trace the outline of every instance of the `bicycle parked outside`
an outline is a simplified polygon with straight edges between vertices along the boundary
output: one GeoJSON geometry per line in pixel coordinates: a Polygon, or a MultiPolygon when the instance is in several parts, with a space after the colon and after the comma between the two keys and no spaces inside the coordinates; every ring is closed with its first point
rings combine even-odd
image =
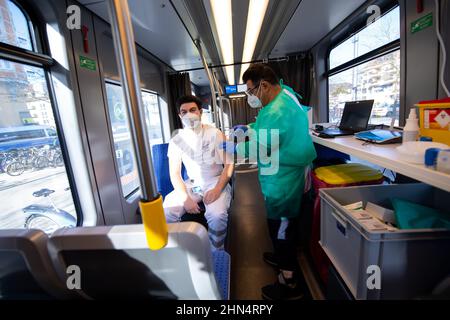
{"type": "Polygon", "coordinates": [[[22,174],[27,170],[41,170],[48,167],[60,167],[64,166],[64,160],[59,146],[51,145],[53,146],[47,145],[37,148],[38,147],[33,147],[26,149],[18,149],[0,153],[0,173],[6,173],[11,176],[18,176],[22,174]]]}
{"type": "MultiPolygon", "coordinates": [[[[40,229],[48,234],[52,233],[58,229],[64,227],[75,227],[77,222],[76,218],[70,214],[68,212],[58,208],[55,204],[51,196],[56,191],[51,189],[43,188],[43,189],[33,192],[33,196],[37,198],[42,198],[48,199],[48,205],[34,204],[26,207],[22,209],[26,215],[24,227],[28,229],[40,229]]],[[[69,191],[71,189],[66,187],[65,191],[69,191]]]]}

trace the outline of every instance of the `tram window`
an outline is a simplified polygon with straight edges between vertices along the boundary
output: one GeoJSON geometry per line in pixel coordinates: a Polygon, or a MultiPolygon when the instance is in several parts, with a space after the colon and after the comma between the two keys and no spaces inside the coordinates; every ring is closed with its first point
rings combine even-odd
{"type": "Polygon", "coordinates": [[[328,79],[329,89],[329,122],[338,123],[341,118],[345,102],[350,101],[375,99],[370,124],[385,124],[390,125],[393,118],[395,126],[399,124],[400,102],[400,14],[398,6],[330,51],[329,61],[331,71],[328,79]],[[361,64],[355,59],[365,54],[369,54],[375,50],[391,42],[395,42],[395,50],[387,49],[384,55],[374,54],[374,58],[361,64]],[[339,71],[342,65],[347,63],[351,65],[339,71]]]}
{"type": "Polygon", "coordinates": [[[398,125],[399,115],[400,69],[400,52],[396,51],[350,69],[329,77],[329,122],[336,123],[340,121],[344,107],[346,101],[351,101],[375,99],[370,122],[370,124],[390,124],[393,116],[395,119],[395,125],[398,125]]]}
{"type": "Polygon", "coordinates": [[[156,144],[160,144],[164,142],[163,135],[163,127],[161,121],[161,115],[159,103],[158,99],[158,95],[144,90],[142,92],[143,105],[144,104],[146,115],[146,120],[148,131],[150,143],[151,147],[156,144]]]}
{"type": "Polygon", "coordinates": [[[13,2],[9,0],[0,2],[0,42],[6,43],[18,47],[32,51],[33,49],[33,40],[30,30],[32,30],[30,22],[27,18],[22,10],[13,2]]]}
{"type": "Polygon", "coordinates": [[[162,123],[164,142],[165,142],[169,140],[171,136],[170,125],[169,114],[168,105],[166,101],[160,96],[158,96],[158,100],[160,108],[162,123]]]}
{"type": "MultiPolygon", "coordinates": [[[[110,82],[106,82],[106,89],[108,106],[117,164],[121,181],[123,196],[127,197],[138,189],[140,185],[135,159],[135,154],[133,149],[123,93],[121,86],[110,82]]],[[[142,89],[142,97],[145,109],[147,129],[151,146],[164,142],[163,135],[163,127],[161,121],[160,109],[158,95],[142,89]]]]}
{"type": "Polygon", "coordinates": [[[208,107],[203,109],[202,116],[202,123],[207,124],[213,125],[213,119],[212,114],[211,107],[209,104],[208,107]]]}
{"type": "Polygon", "coordinates": [[[106,91],[108,103],[108,107],[115,150],[116,155],[116,159],[122,186],[122,190],[124,197],[126,197],[139,188],[139,180],[135,160],[135,156],[132,144],[125,103],[121,86],[106,82],[106,91]]]}
{"type": "Polygon", "coordinates": [[[351,37],[333,49],[330,53],[330,70],[352,60],[382,46],[387,44],[400,38],[400,12],[399,7],[397,7],[379,19],[351,37]]]}
{"type": "Polygon", "coordinates": [[[55,123],[44,70],[41,68],[4,60],[0,60],[0,65],[8,65],[12,67],[8,70],[0,70],[0,225],[0,229],[10,229],[27,227],[41,229],[49,233],[63,226],[75,226],[77,221],[76,211],[67,174],[55,129],[55,123]],[[53,131],[56,135],[46,134],[53,131]]]}

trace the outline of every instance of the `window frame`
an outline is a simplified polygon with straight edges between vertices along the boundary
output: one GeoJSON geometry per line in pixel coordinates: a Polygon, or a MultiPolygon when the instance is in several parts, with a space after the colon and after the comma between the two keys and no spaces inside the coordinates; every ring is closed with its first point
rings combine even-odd
{"type": "Polygon", "coordinates": [[[161,136],[163,140],[163,143],[165,143],[164,128],[164,124],[162,116],[160,100],[160,96],[157,92],[147,89],[141,88],[141,95],[143,91],[144,92],[156,95],[157,100],[159,117],[161,126],[160,127],[161,132],[161,136]]]}
{"type": "MultiPolygon", "coordinates": [[[[27,28],[31,43],[31,52],[35,52],[37,53],[39,52],[36,40],[36,31],[34,28],[33,20],[30,16],[27,11],[21,4],[14,0],[6,0],[11,2],[20,10],[27,22],[27,28]]],[[[5,44],[7,43],[0,42],[1,44],[5,44]]],[[[2,14],[2,19],[4,19],[3,15],[2,14]]],[[[27,51],[29,50],[25,49],[23,49],[27,51]]],[[[22,47],[18,47],[16,48],[20,48],[22,47]]],[[[12,46],[15,47],[17,46],[12,46]]]]}
{"type": "MultiPolygon", "coordinates": [[[[120,180],[119,170],[118,165],[116,159],[114,159],[114,163],[116,171],[116,175],[118,179],[123,198],[127,200],[134,197],[140,191],[141,187],[139,181],[139,186],[131,191],[126,195],[123,189],[123,186],[120,180]]],[[[162,118],[160,98],[160,94],[155,91],[148,89],[140,87],[141,93],[144,92],[156,95],[157,99],[159,116],[161,125],[161,131],[163,143],[166,143],[164,132],[164,123],[162,118]]],[[[105,94],[104,98],[106,102],[106,107],[109,108],[108,101],[107,92],[106,88],[107,84],[117,86],[123,90],[121,82],[110,78],[103,78],[103,89],[105,94]]],[[[108,130],[110,138],[110,142],[113,149],[112,151],[115,156],[114,141],[112,127],[111,117],[108,110],[106,113],[108,130]]],[[[132,145],[134,153],[135,152],[133,143],[132,145]]],[[[130,134],[131,137],[131,131],[130,134]]]]}
{"type": "Polygon", "coordinates": [[[0,58],[14,62],[27,64],[38,67],[46,66],[49,67],[55,65],[55,61],[50,55],[46,54],[49,51],[41,45],[47,40],[45,36],[46,35],[45,30],[42,25],[37,23],[38,19],[30,14],[28,13],[33,10],[19,3],[15,0],[6,0],[14,3],[21,12],[27,21],[27,27],[30,38],[32,50],[29,50],[6,43],[0,41],[0,58]]]}
{"type": "MultiPolygon", "coordinates": [[[[328,78],[330,77],[346,71],[353,68],[374,60],[378,58],[400,50],[400,38],[387,44],[383,46],[373,50],[368,53],[351,60],[336,67],[328,71],[326,74],[328,78]]],[[[329,62],[329,55],[328,57],[328,64],[329,62]]]]}
{"type": "MultiPolygon", "coordinates": [[[[402,33],[400,25],[400,37],[396,40],[390,42],[382,46],[372,50],[367,53],[353,59],[335,67],[330,70],[330,56],[332,51],[349,39],[363,30],[367,27],[366,22],[361,20],[361,17],[358,17],[358,22],[354,24],[352,31],[346,33],[331,44],[328,49],[326,55],[326,70],[325,74],[327,86],[327,99],[326,97],[327,105],[327,122],[329,122],[330,116],[330,102],[329,104],[330,84],[329,79],[333,76],[368,62],[397,51],[401,52],[401,37],[402,33]]],[[[399,2],[391,2],[382,9],[382,15],[378,18],[381,19],[392,11],[400,7],[399,2]]],[[[402,111],[400,102],[399,118],[402,111]]],[[[400,76],[400,83],[402,80],[400,76]]],[[[401,100],[401,93],[399,98],[401,100]]]]}
{"type": "MultiPolygon", "coordinates": [[[[112,129],[112,125],[111,116],[109,110],[108,98],[107,91],[107,84],[119,87],[121,91],[123,90],[121,82],[108,78],[104,78],[103,81],[104,98],[106,110],[105,111],[107,121],[107,125],[109,133],[110,144],[112,149],[111,151],[114,159],[114,164],[119,185],[122,196],[125,200],[132,198],[140,189],[140,181],[139,186],[132,190],[126,195],[124,191],[124,186],[122,185],[121,178],[119,168],[116,157],[115,143],[112,129]]],[[[132,140],[131,131],[130,133],[130,140],[133,152],[135,152],[132,140]]],[[[129,124],[128,120],[126,124],[129,124]]],[[[135,154],[132,155],[135,157],[135,154]]]]}
{"type": "Polygon", "coordinates": [[[43,72],[47,86],[48,95],[55,122],[55,126],[58,138],[72,197],[76,213],[77,221],[76,226],[83,226],[83,214],[81,205],[69,156],[65,138],[64,131],[61,124],[61,120],[55,92],[51,76],[51,67],[55,66],[55,61],[50,55],[48,47],[41,45],[49,42],[43,24],[37,23],[37,19],[28,13],[31,9],[23,6],[14,0],[9,0],[17,6],[27,20],[27,25],[33,50],[32,51],[6,43],[0,42],[0,59],[15,63],[22,64],[34,67],[41,68],[43,72]]]}

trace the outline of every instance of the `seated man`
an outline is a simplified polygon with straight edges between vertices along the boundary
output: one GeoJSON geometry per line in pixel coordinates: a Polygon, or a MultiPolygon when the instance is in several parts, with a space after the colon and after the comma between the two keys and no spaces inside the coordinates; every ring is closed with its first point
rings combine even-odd
{"type": "Polygon", "coordinates": [[[183,96],[177,102],[177,107],[179,111],[179,115],[183,123],[184,129],[178,130],[170,141],[168,150],[170,177],[174,191],[167,195],[163,205],[167,222],[178,222],[185,213],[197,214],[201,213],[201,204],[204,204],[205,215],[208,225],[209,236],[213,250],[223,249],[226,235],[228,218],[228,210],[231,200],[231,187],[228,183],[233,173],[234,168],[233,159],[219,149],[219,144],[226,139],[219,129],[201,123],[202,109],[202,102],[196,96],[183,96]],[[181,174],[182,162],[186,168],[189,180],[183,181],[181,174]]]}

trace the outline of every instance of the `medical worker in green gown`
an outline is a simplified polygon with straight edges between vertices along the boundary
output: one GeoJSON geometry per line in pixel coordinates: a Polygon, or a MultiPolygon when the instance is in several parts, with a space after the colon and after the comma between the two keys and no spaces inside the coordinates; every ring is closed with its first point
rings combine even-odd
{"type": "Polygon", "coordinates": [[[239,133],[245,132],[247,140],[237,138],[240,143],[228,142],[223,145],[227,152],[234,152],[243,157],[256,157],[258,165],[258,175],[265,202],[269,231],[274,249],[273,253],[264,253],[263,259],[279,271],[278,281],[274,284],[262,287],[262,298],[273,300],[283,299],[301,299],[304,295],[305,283],[297,259],[297,244],[298,220],[305,183],[305,171],[316,157],[315,149],[309,133],[307,108],[301,105],[295,92],[290,87],[283,85],[271,68],[263,64],[257,64],[252,66],[243,74],[243,79],[247,86],[248,104],[253,108],[262,108],[257,117],[256,122],[246,126],[241,125],[234,128],[235,136],[239,137],[239,133]]]}

